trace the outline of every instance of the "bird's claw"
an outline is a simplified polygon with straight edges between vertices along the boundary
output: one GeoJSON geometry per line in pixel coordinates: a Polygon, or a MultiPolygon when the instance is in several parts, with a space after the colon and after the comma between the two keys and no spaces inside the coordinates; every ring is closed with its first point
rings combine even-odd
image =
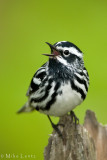
{"type": "Polygon", "coordinates": [[[53,124],[52,125],[52,126],[58,134],[59,136],[63,138],[63,136],[61,132],[58,127],[60,124],[55,124],[57,125],[53,124]]]}
{"type": "Polygon", "coordinates": [[[56,127],[60,126],[64,127],[65,125],[61,123],[59,123],[55,125],[58,126],[56,127]]]}

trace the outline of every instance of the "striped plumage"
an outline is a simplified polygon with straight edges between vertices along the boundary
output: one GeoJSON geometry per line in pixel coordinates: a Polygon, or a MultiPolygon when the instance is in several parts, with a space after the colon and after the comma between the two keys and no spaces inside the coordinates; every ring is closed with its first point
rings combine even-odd
{"type": "Polygon", "coordinates": [[[33,111],[34,109],[48,115],[58,116],[62,116],[66,114],[72,110],[83,101],[86,97],[88,90],[89,82],[89,78],[88,73],[85,67],[84,68],[83,54],[79,48],[72,43],[66,41],[62,41],[62,42],[55,43],[53,46],[48,43],[51,49],[51,54],[48,56],[50,57],[48,62],[44,64],[41,68],[39,68],[33,77],[27,93],[28,98],[28,102],[24,105],[24,107],[19,110],[19,114],[21,112],[26,112],[33,111]]]}

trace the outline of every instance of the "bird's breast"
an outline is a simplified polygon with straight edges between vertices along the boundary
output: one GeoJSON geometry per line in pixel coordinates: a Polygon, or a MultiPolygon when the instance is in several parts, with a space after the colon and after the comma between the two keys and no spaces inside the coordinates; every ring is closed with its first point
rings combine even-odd
{"type": "Polygon", "coordinates": [[[50,106],[49,110],[40,111],[43,112],[46,114],[56,116],[62,116],[66,114],[72,110],[84,100],[81,99],[81,95],[74,90],[72,88],[70,82],[66,83],[61,83],[60,87],[57,91],[57,96],[55,98],[54,103],[50,106]]]}

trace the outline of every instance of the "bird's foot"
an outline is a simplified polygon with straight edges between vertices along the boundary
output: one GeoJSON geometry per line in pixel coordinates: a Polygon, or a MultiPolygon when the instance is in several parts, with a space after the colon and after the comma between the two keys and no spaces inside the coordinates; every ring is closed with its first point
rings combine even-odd
{"type": "Polygon", "coordinates": [[[74,120],[75,125],[75,129],[78,123],[79,125],[79,120],[73,111],[70,112],[70,113],[72,120],[73,122],[74,120]]]}
{"type": "Polygon", "coordinates": [[[63,126],[64,128],[64,124],[59,124],[61,123],[57,124],[54,124],[49,116],[48,117],[49,121],[50,121],[53,128],[55,130],[59,136],[60,137],[63,139],[63,136],[59,128],[57,127],[59,126],[63,126]]]}
{"type": "Polygon", "coordinates": [[[52,123],[52,126],[54,130],[58,133],[59,137],[63,138],[63,136],[59,128],[57,127],[61,124],[56,124],[52,123]]]}

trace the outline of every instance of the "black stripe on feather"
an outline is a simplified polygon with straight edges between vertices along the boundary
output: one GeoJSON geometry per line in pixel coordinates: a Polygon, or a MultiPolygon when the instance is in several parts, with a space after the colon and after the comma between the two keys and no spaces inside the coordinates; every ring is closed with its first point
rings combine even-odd
{"type": "Polygon", "coordinates": [[[86,81],[84,79],[80,79],[76,74],[75,76],[76,80],[81,84],[83,84],[85,87],[86,91],[88,91],[88,89],[86,81]]]}
{"type": "Polygon", "coordinates": [[[86,96],[82,89],[76,86],[73,81],[71,81],[71,85],[72,89],[76,91],[81,94],[81,98],[84,100],[86,97],[86,96]]]}
{"type": "Polygon", "coordinates": [[[35,102],[41,102],[47,98],[49,94],[49,90],[50,90],[52,86],[51,85],[53,81],[51,78],[49,81],[49,83],[46,88],[44,92],[45,92],[45,95],[42,97],[36,98],[32,98],[30,102],[30,103],[35,102]]]}

